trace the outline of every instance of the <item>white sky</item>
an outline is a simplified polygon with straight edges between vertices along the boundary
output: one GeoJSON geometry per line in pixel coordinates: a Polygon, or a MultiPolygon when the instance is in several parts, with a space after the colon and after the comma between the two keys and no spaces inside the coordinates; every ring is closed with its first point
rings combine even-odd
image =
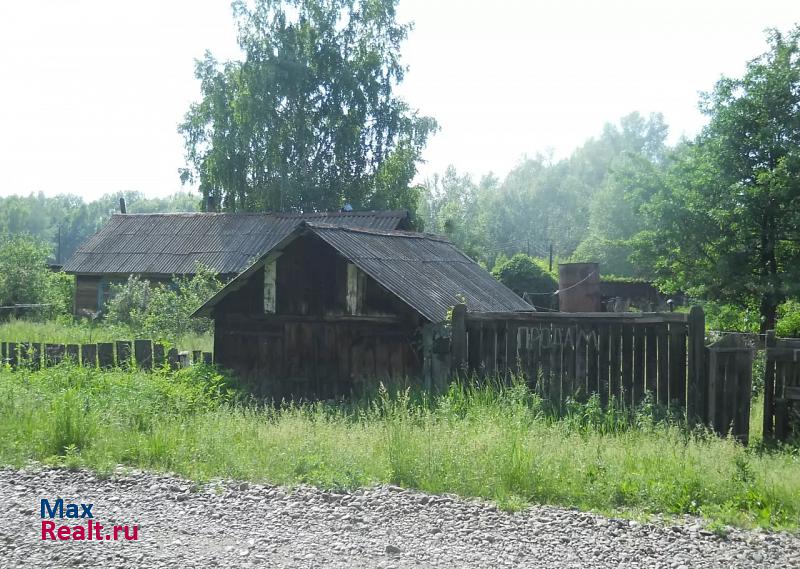
{"type": "MultiPolygon", "coordinates": [[[[502,176],[524,156],[551,149],[560,158],[601,130],[603,124],[633,111],[664,113],[674,140],[682,134],[694,135],[704,122],[697,109],[698,93],[711,88],[720,75],[741,75],[745,62],[766,50],[763,31],[770,26],[785,30],[800,21],[800,3],[794,0],[726,1],[455,0],[401,0],[400,20],[414,20],[417,27],[404,47],[404,60],[411,68],[399,92],[414,106],[437,119],[442,128],[429,143],[421,176],[443,171],[449,163],[477,177],[491,170],[502,176]]],[[[135,3],[103,0],[0,0],[0,195],[42,191],[49,195],[67,191],[92,199],[106,192],[135,190],[158,196],[181,189],[177,171],[183,164],[183,143],[175,128],[200,90],[193,76],[193,60],[209,48],[220,60],[237,55],[229,0],[140,0],[135,3]]]]}

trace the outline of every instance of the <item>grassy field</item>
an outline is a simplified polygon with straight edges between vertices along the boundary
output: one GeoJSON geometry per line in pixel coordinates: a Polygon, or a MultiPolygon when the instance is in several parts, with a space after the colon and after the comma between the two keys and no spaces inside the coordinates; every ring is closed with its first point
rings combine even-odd
{"type": "MultiPolygon", "coordinates": [[[[115,326],[100,322],[92,326],[88,321],[63,323],[54,320],[43,322],[11,319],[0,323],[0,341],[15,342],[80,343],[112,342],[119,340],[131,340],[136,338],[136,334],[124,326],[115,326]]],[[[183,350],[194,350],[213,351],[213,337],[210,333],[206,335],[187,335],[178,342],[177,348],[183,350]]]]}
{"type": "Polygon", "coordinates": [[[645,409],[633,416],[601,410],[596,404],[573,405],[558,417],[523,386],[474,388],[454,385],[448,393],[432,398],[382,392],[367,400],[351,405],[315,404],[274,407],[248,402],[229,390],[223,377],[203,366],[174,373],[102,372],[65,366],[39,372],[0,370],[0,463],[20,465],[31,459],[108,472],[118,463],[154,470],[172,471],[199,481],[222,477],[290,484],[309,483],[325,487],[350,488],[377,483],[392,483],[436,493],[447,492],[490,499],[511,510],[533,503],[549,503],[637,517],[658,513],[703,515],[719,528],[725,524],[796,529],[800,518],[800,454],[795,446],[770,451],[755,443],[747,449],[732,440],[688,431],[678,425],[655,421],[656,411],[645,409]]]}

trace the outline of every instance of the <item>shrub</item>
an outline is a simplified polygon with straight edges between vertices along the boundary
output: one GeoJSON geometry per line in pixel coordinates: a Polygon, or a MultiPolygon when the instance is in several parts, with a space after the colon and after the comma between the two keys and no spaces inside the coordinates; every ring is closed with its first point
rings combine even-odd
{"type": "Polygon", "coordinates": [[[789,337],[796,338],[800,337],[800,301],[796,300],[789,300],[780,305],[778,309],[778,321],[776,325],[776,334],[781,337],[789,337]]]}
{"type": "Polygon", "coordinates": [[[557,279],[548,271],[542,262],[524,254],[517,254],[510,259],[496,265],[492,271],[493,276],[521,296],[525,293],[533,293],[537,295],[534,300],[536,305],[546,308],[551,308],[556,304],[555,296],[547,293],[554,293],[558,288],[557,279]]]}
{"type": "Polygon", "coordinates": [[[703,307],[706,318],[706,326],[708,330],[739,332],[750,333],[758,333],[760,328],[760,317],[758,308],[751,306],[742,307],[729,304],[721,304],[711,301],[703,303],[703,307]]]}
{"type": "Polygon", "coordinates": [[[50,304],[49,308],[43,313],[51,317],[70,312],[74,290],[74,277],[61,272],[52,272],[47,264],[50,254],[50,247],[43,242],[30,236],[16,235],[16,236],[0,238],[0,306],[7,306],[17,304],[50,304]]]}
{"type": "Polygon", "coordinates": [[[220,289],[222,285],[213,272],[203,267],[198,267],[195,275],[191,278],[177,277],[169,284],[156,284],[131,276],[125,284],[112,287],[112,297],[107,306],[106,321],[113,324],[123,324],[129,326],[134,333],[155,339],[177,342],[188,334],[204,334],[210,332],[212,325],[212,320],[201,318],[194,319],[190,316],[198,307],[220,289]]]}

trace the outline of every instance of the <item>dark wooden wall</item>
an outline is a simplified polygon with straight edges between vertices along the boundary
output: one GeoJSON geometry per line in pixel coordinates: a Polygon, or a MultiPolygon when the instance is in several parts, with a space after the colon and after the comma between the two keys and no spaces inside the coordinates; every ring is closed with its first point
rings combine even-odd
{"type": "Polygon", "coordinates": [[[419,330],[422,321],[418,314],[399,301],[370,277],[366,277],[363,307],[359,314],[347,314],[347,261],[316,236],[307,235],[291,243],[277,260],[275,314],[265,314],[263,304],[264,270],[256,271],[240,289],[231,293],[215,307],[215,361],[251,383],[255,391],[278,398],[289,397],[327,398],[350,395],[385,380],[400,381],[419,377],[422,367],[419,330]]]}
{"type": "Polygon", "coordinates": [[[398,381],[418,377],[422,366],[419,355],[413,344],[412,331],[403,328],[398,321],[384,321],[342,317],[321,320],[287,316],[253,317],[231,315],[217,320],[215,334],[215,359],[218,364],[236,371],[237,375],[251,383],[257,392],[277,398],[286,397],[332,398],[361,392],[364,388],[377,385],[377,381],[398,381]]]}
{"type": "Polygon", "coordinates": [[[98,287],[100,284],[101,278],[98,276],[76,275],[76,285],[74,303],[74,313],[79,314],[81,310],[97,311],[98,287]]]}

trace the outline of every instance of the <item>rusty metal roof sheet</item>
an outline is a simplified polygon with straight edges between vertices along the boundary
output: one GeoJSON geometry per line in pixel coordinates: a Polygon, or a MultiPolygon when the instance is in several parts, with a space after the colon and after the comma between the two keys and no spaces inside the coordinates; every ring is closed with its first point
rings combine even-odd
{"type": "MultiPolygon", "coordinates": [[[[300,225],[280,243],[276,243],[275,249],[281,248],[293,240],[307,233],[314,233],[376,281],[431,322],[443,321],[452,306],[464,301],[471,311],[533,311],[532,307],[442,236],[412,232],[344,227],[308,222],[300,225]]],[[[228,294],[239,289],[258,268],[271,251],[267,251],[263,256],[202,306],[194,315],[210,315],[213,307],[228,294]]]]}
{"type": "Polygon", "coordinates": [[[64,271],[75,274],[139,274],[168,276],[194,274],[198,262],[222,274],[235,274],[241,272],[254,260],[285,238],[302,221],[309,220],[324,222],[331,225],[385,229],[407,228],[408,222],[408,211],[385,211],[322,212],[305,214],[285,213],[250,214],[246,213],[202,213],[124,214],[114,215],[106,226],[85,242],[80,247],[64,266],[64,271]]]}

